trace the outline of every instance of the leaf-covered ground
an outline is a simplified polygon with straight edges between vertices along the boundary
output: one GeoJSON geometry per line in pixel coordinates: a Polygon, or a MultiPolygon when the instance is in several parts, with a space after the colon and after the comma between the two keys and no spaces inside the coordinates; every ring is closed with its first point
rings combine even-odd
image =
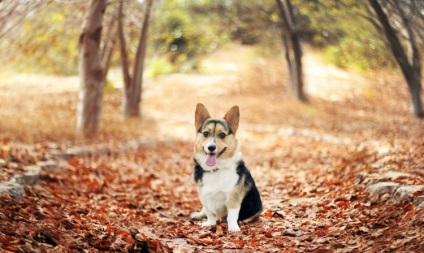
{"type": "Polygon", "coordinates": [[[155,252],[212,252],[228,250],[250,252],[299,252],[324,251],[361,252],[369,251],[378,252],[400,250],[406,252],[419,252],[424,249],[423,212],[409,203],[397,204],[386,202],[371,204],[365,192],[355,185],[355,178],[358,172],[370,170],[366,165],[375,161],[377,157],[371,149],[324,143],[296,137],[281,137],[274,142],[291,143],[265,150],[246,152],[260,157],[247,159],[262,195],[265,209],[259,221],[241,226],[242,232],[238,234],[228,234],[225,222],[212,229],[199,227],[201,222],[192,222],[188,214],[201,208],[191,178],[192,157],[190,143],[178,141],[157,142],[150,144],[142,144],[137,151],[113,156],[74,158],[63,164],[60,171],[42,174],[42,183],[26,188],[26,195],[22,203],[5,195],[1,200],[0,242],[3,249],[20,252],[42,252],[46,250],[144,252],[148,249],[155,252]],[[304,149],[316,150],[308,153],[304,149]],[[340,155],[340,149],[344,150],[344,155],[340,155]]]}
{"type": "MultiPolygon", "coordinates": [[[[330,76],[309,77],[311,86],[322,84],[321,92],[313,93],[309,105],[301,105],[287,98],[284,81],[275,74],[280,72],[275,62],[266,62],[260,57],[250,65],[241,65],[246,59],[234,58],[230,63],[237,63],[241,70],[199,75],[172,75],[148,82],[143,103],[144,122],[120,122],[115,115],[119,115],[120,93],[116,91],[105,95],[103,130],[99,139],[83,142],[77,139],[65,128],[72,126],[76,93],[72,91],[48,94],[32,101],[28,108],[14,114],[26,116],[16,133],[32,133],[29,140],[15,134],[6,123],[0,123],[0,127],[3,131],[0,157],[1,181],[8,180],[25,166],[47,159],[47,152],[85,145],[95,150],[105,145],[118,146],[120,142],[133,138],[142,141],[138,148],[117,152],[77,156],[66,161],[60,161],[58,170],[42,171],[40,183],[25,187],[26,196],[20,201],[6,195],[0,196],[0,249],[12,252],[368,252],[424,252],[424,213],[419,204],[424,192],[417,190],[407,198],[396,198],[389,192],[380,191],[373,197],[367,189],[369,182],[387,182],[413,186],[424,185],[424,161],[423,122],[412,118],[407,109],[406,88],[396,85],[402,78],[390,76],[385,78],[365,80],[359,85],[352,85],[359,80],[351,73],[335,74],[321,65],[308,67],[321,75],[326,71],[330,76]],[[225,221],[214,228],[201,228],[201,221],[190,221],[189,214],[201,208],[194,185],[191,181],[194,132],[193,121],[196,102],[204,102],[213,115],[219,116],[236,103],[241,107],[241,124],[238,135],[245,161],[255,179],[264,203],[264,211],[257,223],[241,224],[241,233],[228,233],[225,221]],[[30,113],[52,107],[52,113],[59,111],[67,120],[58,119],[42,113],[42,118],[29,118],[30,113]],[[43,127],[38,131],[33,124],[43,127]],[[337,82],[344,83],[339,88],[337,82]]],[[[205,64],[211,65],[228,57],[225,53],[212,56],[205,64]]],[[[2,99],[16,105],[16,98],[30,95],[10,94],[2,99]]],[[[248,49],[237,48],[237,55],[250,55],[248,49]]],[[[10,108],[3,108],[0,113],[7,116],[12,114],[10,108]]]]}

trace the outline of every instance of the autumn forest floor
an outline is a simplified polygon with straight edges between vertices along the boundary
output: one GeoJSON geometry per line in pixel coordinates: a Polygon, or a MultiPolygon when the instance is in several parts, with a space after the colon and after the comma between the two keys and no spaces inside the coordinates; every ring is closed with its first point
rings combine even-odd
{"type": "Polygon", "coordinates": [[[89,140],[80,139],[74,134],[78,83],[75,77],[10,76],[0,83],[0,182],[6,182],[18,173],[25,173],[25,166],[53,158],[59,165],[57,170],[41,170],[40,181],[33,185],[26,185],[22,201],[3,193],[0,198],[0,249],[10,252],[293,252],[424,252],[424,188],[424,121],[416,119],[409,113],[406,86],[400,75],[383,72],[363,77],[353,72],[325,65],[313,51],[305,54],[305,72],[309,104],[300,104],[288,97],[287,76],[282,61],[273,57],[260,57],[256,48],[233,46],[213,54],[204,61],[201,74],[169,74],[145,82],[142,107],[143,120],[123,120],[120,113],[121,95],[119,89],[105,90],[101,132],[97,138],[89,140]],[[241,225],[241,233],[228,233],[226,222],[212,228],[202,228],[199,221],[190,221],[189,214],[201,208],[191,176],[193,164],[194,109],[197,102],[204,103],[213,116],[221,117],[233,105],[238,104],[242,113],[238,135],[244,159],[254,178],[262,196],[264,211],[258,222],[241,225]],[[93,150],[90,154],[75,155],[59,160],[50,154],[82,149],[93,150]],[[121,148],[130,142],[130,148],[121,148]],[[99,152],[106,147],[108,152],[99,152]]]}

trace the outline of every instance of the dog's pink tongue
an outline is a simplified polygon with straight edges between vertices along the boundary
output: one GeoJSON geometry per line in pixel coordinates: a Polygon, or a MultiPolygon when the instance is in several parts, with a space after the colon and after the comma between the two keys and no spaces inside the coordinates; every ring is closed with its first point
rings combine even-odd
{"type": "Polygon", "coordinates": [[[210,167],[215,166],[216,164],[217,159],[217,155],[215,154],[207,154],[206,165],[210,167]]]}

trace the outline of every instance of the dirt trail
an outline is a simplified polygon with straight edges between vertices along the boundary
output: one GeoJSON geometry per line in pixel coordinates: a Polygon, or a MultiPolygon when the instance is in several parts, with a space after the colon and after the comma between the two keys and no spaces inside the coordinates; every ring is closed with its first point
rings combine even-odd
{"type": "Polygon", "coordinates": [[[307,94],[329,100],[334,101],[343,101],[347,98],[352,98],[359,94],[363,93],[367,86],[368,81],[363,77],[355,72],[342,69],[327,64],[322,60],[318,54],[308,49],[303,59],[307,94]]]}
{"type": "MultiPolygon", "coordinates": [[[[280,68],[284,69],[284,62],[268,62],[250,47],[238,47],[234,49],[218,51],[203,61],[203,67],[206,71],[201,74],[173,74],[160,77],[155,80],[148,80],[145,85],[143,97],[144,101],[144,109],[146,114],[158,120],[166,120],[180,124],[187,123],[189,129],[186,134],[191,134],[191,129],[193,109],[198,102],[209,103],[213,114],[222,113],[229,101],[239,102],[236,93],[246,80],[243,75],[250,71],[255,71],[257,65],[263,68],[272,68],[271,64],[281,64],[280,68]],[[229,96],[234,99],[228,100],[229,96]]],[[[343,101],[347,98],[362,93],[366,82],[364,78],[355,73],[340,69],[324,64],[317,53],[309,49],[304,59],[304,69],[306,84],[306,90],[309,96],[336,101],[343,101]]],[[[247,129],[254,131],[277,132],[281,133],[285,131],[281,126],[264,122],[259,125],[252,122],[248,123],[244,119],[247,129]]],[[[252,103],[263,103],[265,107],[274,101],[256,100],[252,103]]],[[[240,101],[247,109],[251,106],[247,101],[240,101]]],[[[291,127],[285,129],[290,132],[291,127]]],[[[289,78],[283,73],[285,79],[289,78]]],[[[275,91],[283,93],[280,89],[275,91]]],[[[256,86],[261,87],[260,82],[256,86]]]]}

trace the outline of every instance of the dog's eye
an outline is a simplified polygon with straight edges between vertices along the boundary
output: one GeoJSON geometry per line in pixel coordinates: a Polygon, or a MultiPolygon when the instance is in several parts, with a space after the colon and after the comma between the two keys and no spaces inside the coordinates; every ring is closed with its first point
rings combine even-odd
{"type": "Polygon", "coordinates": [[[221,133],[218,135],[220,139],[224,139],[226,136],[226,134],[225,133],[221,133]]]}
{"type": "Polygon", "coordinates": [[[205,131],[207,132],[203,132],[203,135],[206,139],[209,135],[209,132],[205,131]]]}

